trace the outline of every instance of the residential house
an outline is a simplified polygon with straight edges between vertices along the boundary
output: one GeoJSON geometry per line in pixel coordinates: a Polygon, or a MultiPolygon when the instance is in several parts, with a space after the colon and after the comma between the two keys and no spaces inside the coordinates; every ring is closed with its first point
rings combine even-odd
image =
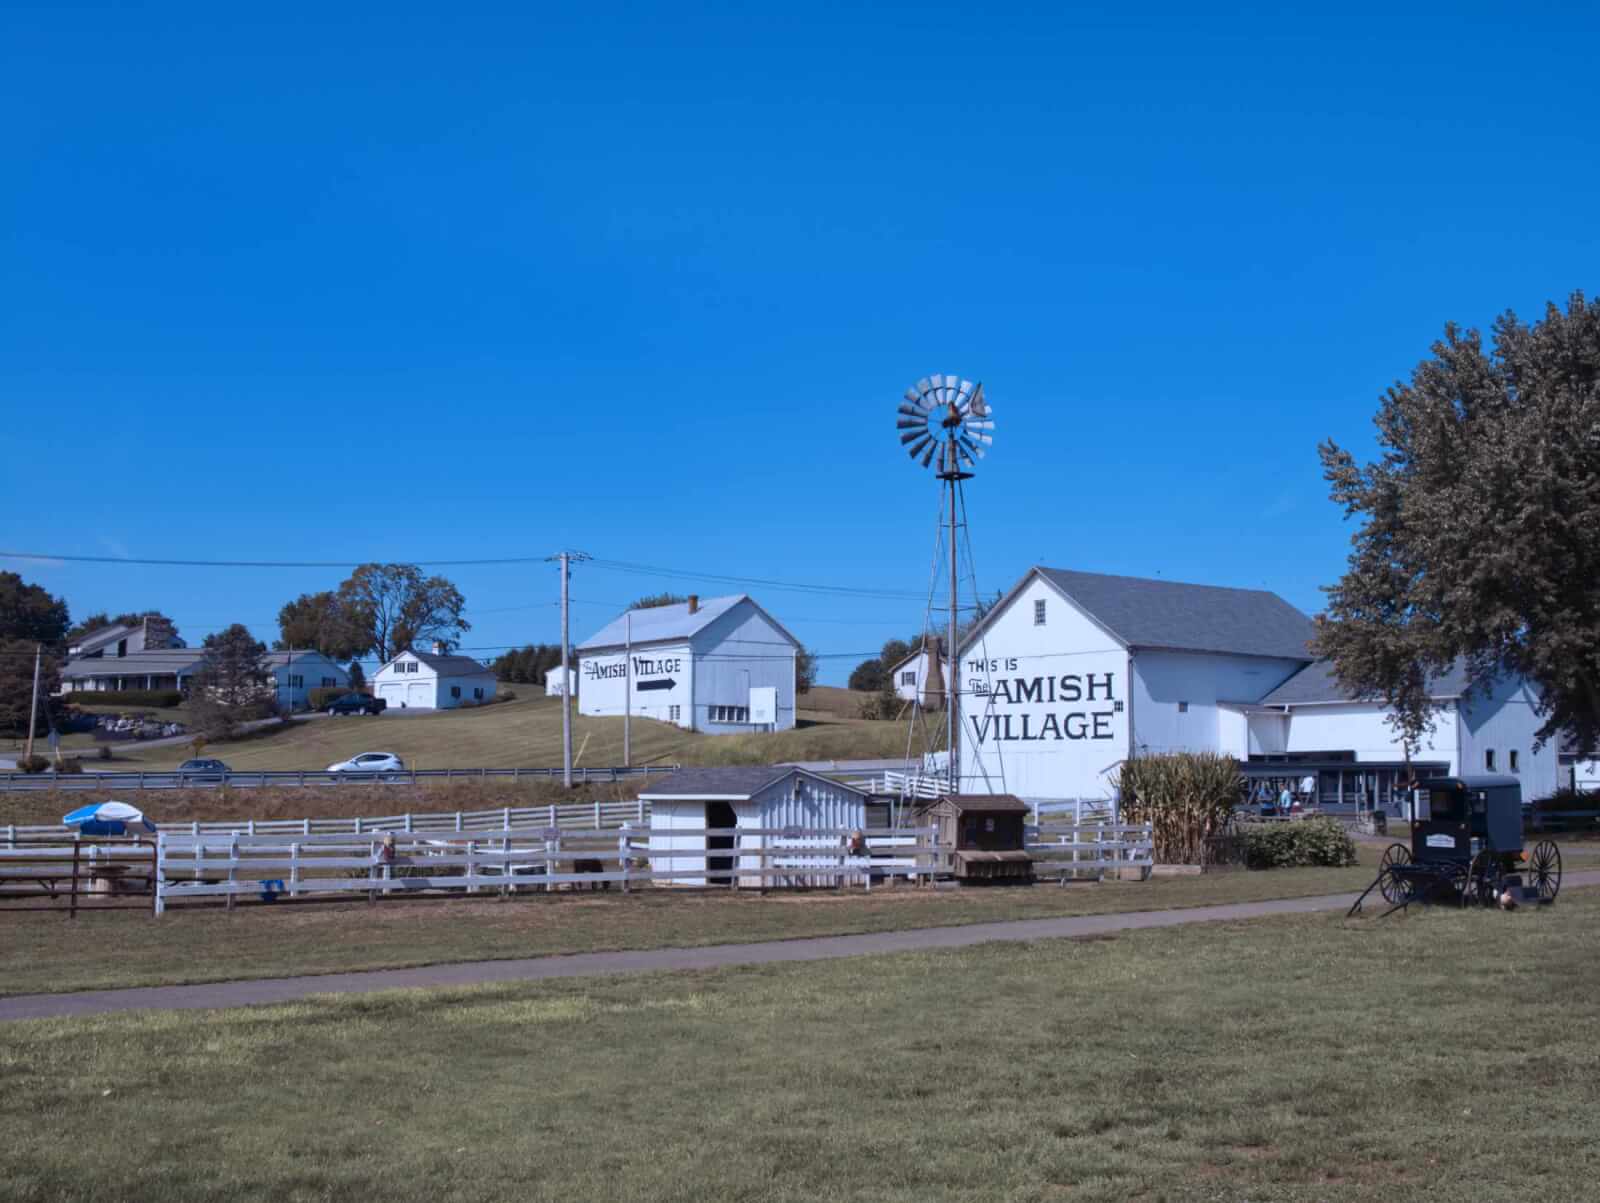
{"type": "Polygon", "coordinates": [[[431,652],[405,651],[394,657],[374,674],[372,683],[376,696],[387,701],[389,709],[445,709],[484,703],[495,697],[498,681],[493,669],[470,657],[446,653],[441,644],[435,643],[431,652]]]}

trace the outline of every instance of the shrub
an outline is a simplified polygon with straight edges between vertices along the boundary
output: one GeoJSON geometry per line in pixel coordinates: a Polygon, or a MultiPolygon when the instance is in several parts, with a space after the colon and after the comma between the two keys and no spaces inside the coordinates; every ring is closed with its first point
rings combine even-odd
{"type": "Polygon", "coordinates": [[[1317,817],[1303,820],[1273,823],[1247,823],[1242,826],[1248,867],[1254,869],[1319,866],[1334,867],[1352,866],[1357,863],[1357,851],[1354,841],[1344,826],[1333,818],[1317,817]]]}
{"type": "Polygon", "coordinates": [[[1244,785],[1236,759],[1211,753],[1172,753],[1131,758],[1123,763],[1115,783],[1120,789],[1123,822],[1151,823],[1155,859],[1163,863],[1204,864],[1207,839],[1223,832],[1242,798],[1244,785]]]}
{"type": "Polygon", "coordinates": [[[81,763],[77,758],[61,760],[56,766],[56,773],[65,775],[82,774],[84,769],[81,763]]]}
{"type": "Polygon", "coordinates": [[[871,720],[894,720],[899,717],[907,705],[898,695],[891,684],[886,681],[882,687],[862,699],[858,708],[858,718],[871,720]]]}
{"type": "Polygon", "coordinates": [[[16,762],[16,771],[29,774],[37,774],[46,772],[51,766],[51,762],[46,756],[34,755],[30,757],[26,756],[17,758],[16,762]]]}
{"type": "Polygon", "coordinates": [[[173,708],[183,704],[183,694],[176,690],[126,690],[122,691],[70,691],[62,696],[67,702],[80,705],[173,708]]]}

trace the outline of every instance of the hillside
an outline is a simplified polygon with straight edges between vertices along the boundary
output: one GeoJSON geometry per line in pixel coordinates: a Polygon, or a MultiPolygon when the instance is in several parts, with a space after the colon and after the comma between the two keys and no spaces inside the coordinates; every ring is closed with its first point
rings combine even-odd
{"type": "MultiPolygon", "coordinates": [[[[237,741],[207,745],[205,755],[218,757],[236,769],[317,770],[364,751],[391,751],[401,756],[409,767],[428,769],[472,767],[553,766],[561,764],[561,714],[559,698],[534,697],[473,709],[426,714],[414,712],[371,718],[311,718],[237,741]]],[[[671,725],[635,718],[632,724],[632,762],[637,765],[674,763],[697,764],[768,763],[779,761],[900,757],[906,752],[905,724],[860,720],[853,717],[856,697],[847,690],[819,688],[804,700],[798,728],[785,732],[712,737],[683,731],[671,725]]],[[[623,719],[586,717],[573,716],[573,742],[575,765],[600,767],[622,764],[623,719]]],[[[171,768],[191,754],[186,744],[121,752],[117,768],[171,768]]]]}

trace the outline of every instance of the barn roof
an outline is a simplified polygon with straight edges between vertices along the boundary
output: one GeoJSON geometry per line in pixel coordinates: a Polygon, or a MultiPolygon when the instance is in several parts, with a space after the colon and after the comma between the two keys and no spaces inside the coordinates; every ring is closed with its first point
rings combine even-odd
{"type": "Polygon", "coordinates": [[[687,602],[664,606],[636,608],[625,612],[576,647],[580,651],[623,646],[630,641],[634,645],[691,638],[741,603],[748,602],[774,625],[776,629],[798,647],[799,642],[745,593],[701,600],[692,614],[687,602]],[[631,614],[631,631],[625,619],[631,614]]]}
{"type": "Polygon", "coordinates": [[[857,793],[861,791],[794,765],[739,765],[691,767],[680,769],[641,793],[641,799],[701,798],[751,798],[776,782],[795,774],[826,782],[831,786],[857,793]]]}
{"type": "MultiPolygon", "coordinates": [[[[1263,706],[1323,704],[1359,701],[1363,699],[1340,684],[1334,672],[1332,661],[1324,659],[1307,666],[1262,699],[1263,706]]],[[[1437,699],[1461,697],[1467,690],[1468,681],[1465,662],[1458,659],[1447,671],[1434,679],[1430,686],[1430,697],[1437,699]]]]}

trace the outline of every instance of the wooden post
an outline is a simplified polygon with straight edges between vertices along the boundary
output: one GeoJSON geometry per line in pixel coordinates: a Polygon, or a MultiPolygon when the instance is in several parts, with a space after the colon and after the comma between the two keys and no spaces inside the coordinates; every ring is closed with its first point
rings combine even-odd
{"type": "Polygon", "coordinates": [[[624,827],[621,831],[618,838],[619,864],[623,875],[622,890],[625,894],[631,892],[629,879],[630,865],[630,846],[628,829],[624,827]]]}
{"type": "Polygon", "coordinates": [[[226,910],[231,911],[234,907],[235,900],[233,890],[236,880],[236,863],[238,856],[237,834],[230,837],[229,852],[230,861],[228,871],[228,877],[229,891],[226,898],[226,910]]]}
{"type": "Polygon", "coordinates": [[[476,841],[469,840],[467,844],[467,854],[468,862],[466,866],[467,871],[466,875],[470,880],[466,891],[470,894],[474,894],[480,891],[474,877],[477,877],[475,860],[477,853],[476,841]]]}
{"type": "Polygon", "coordinates": [[[290,850],[290,857],[291,863],[290,868],[289,895],[291,899],[297,896],[300,879],[299,842],[292,842],[290,850]]]}
{"type": "Polygon", "coordinates": [[[158,832],[157,839],[152,849],[153,866],[152,871],[152,903],[153,915],[158,918],[164,913],[164,899],[162,895],[162,888],[165,878],[165,835],[158,832]]]}
{"type": "Polygon", "coordinates": [[[69,908],[69,918],[75,920],[77,912],[81,840],[81,836],[75,832],[74,836],[69,908]]]}

